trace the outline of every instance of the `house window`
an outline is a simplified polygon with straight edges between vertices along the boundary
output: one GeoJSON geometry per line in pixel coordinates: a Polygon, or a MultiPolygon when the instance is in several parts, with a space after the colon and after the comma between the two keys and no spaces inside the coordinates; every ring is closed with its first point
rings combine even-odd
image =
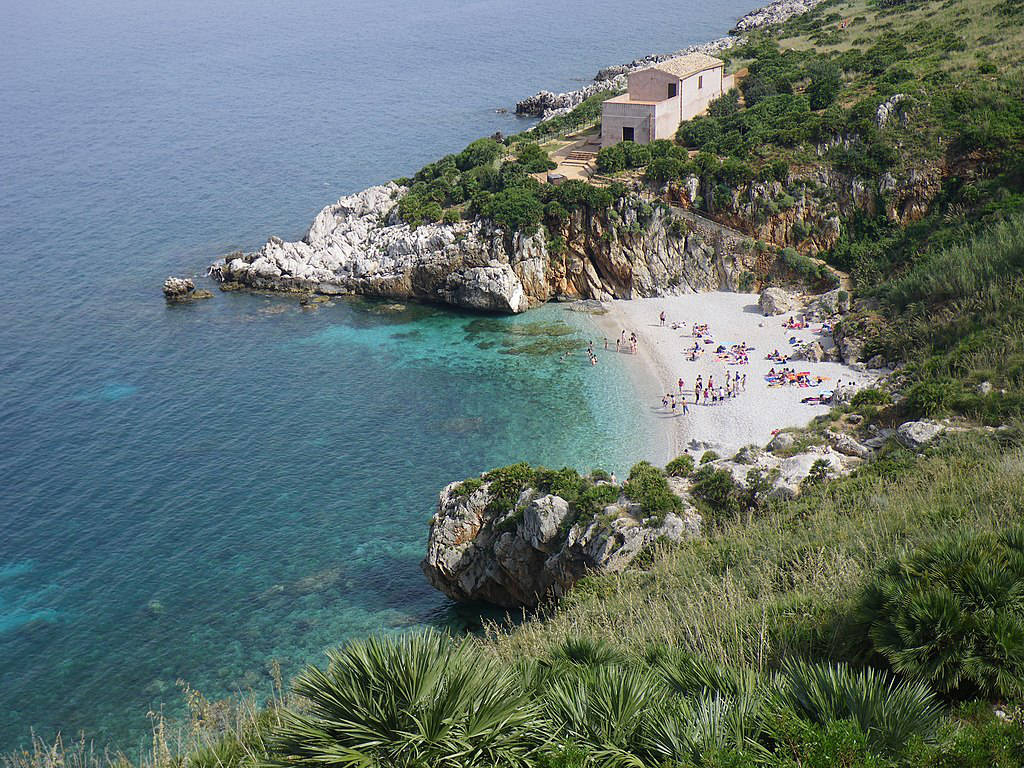
{"type": "Polygon", "coordinates": [[[674,98],[677,94],[677,83],[668,83],[668,98],[674,98]]]}
{"type": "Polygon", "coordinates": [[[622,140],[632,142],[634,141],[634,127],[622,127],[622,140]]]}
{"type": "Polygon", "coordinates": [[[702,89],[703,85],[703,76],[701,75],[702,76],[698,76],[698,89],[702,89]]]}

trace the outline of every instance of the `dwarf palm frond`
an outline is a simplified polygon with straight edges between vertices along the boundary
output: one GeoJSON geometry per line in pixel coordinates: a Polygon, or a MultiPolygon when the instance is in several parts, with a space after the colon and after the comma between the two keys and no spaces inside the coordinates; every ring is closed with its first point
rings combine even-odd
{"type": "Polygon", "coordinates": [[[566,638],[552,653],[553,662],[587,667],[591,667],[624,663],[625,655],[607,641],[583,636],[566,638]]]}
{"type": "Polygon", "coordinates": [[[941,708],[928,686],[921,681],[901,681],[871,668],[856,672],[844,664],[827,665],[791,662],[785,667],[786,689],[782,695],[784,702],[808,719],[819,724],[843,720],[853,720],[867,736],[872,747],[882,752],[899,753],[913,735],[927,739],[933,736],[942,714],[941,708]]]}
{"type": "Polygon", "coordinates": [[[544,696],[544,710],[552,725],[565,737],[586,748],[599,766],[644,766],[644,730],[651,713],[661,711],[666,705],[667,691],[657,678],[648,671],[634,667],[602,666],[584,668],[553,682],[544,696]]]}
{"type": "Polygon", "coordinates": [[[374,638],[353,642],[343,649],[330,652],[328,669],[308,668],[295,680],[294,689],[307,706],[286,712],[272,742],[273,762],[278,765],[349,768],[433,766],[525,766],[541,741],[539,713],[522,690],[513,672],[475,655],[441,635],[429,632],[394,639],[374,638]]]}
{"type": "Polygon", "coordinates": [[[993,697],[1011,696],[1024,692],[1024,531],[1010,530],[999,536],[987,534],[942,541],[888,562],[861,594],[858,618],[863,635],[896,672],[928,682],[937,692],[954,697],[977,694],[993,697]]]}

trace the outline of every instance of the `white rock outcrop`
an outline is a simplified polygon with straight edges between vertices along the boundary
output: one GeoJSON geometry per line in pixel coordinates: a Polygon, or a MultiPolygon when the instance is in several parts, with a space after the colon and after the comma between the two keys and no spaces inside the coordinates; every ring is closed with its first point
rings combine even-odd
{"type": "Polygon", "coordinates": [[[506,233],[485,220],[423,225],[414,229],[397,218],[397,203],[408,190],[392,183],[349,195],[320,211],[303,240],[288,243],[274,236],[257,252],[232,254],[210,267],[210,274],[227,288],[361,295],[426,301],[491,312],[517,313],[556,297],[598,300],[651,296],[733,288],[738,274],[751,267],[757,254],[741,247],[714,247],[712,234],[695,225],[682,235],[671,227],[675,215],[657,207],[640,222],[641,200],[632,196],[618,202],[614,226],[602,216],[575,209],[563,224],[564,253],[552,254],[542,230],[532,235],[506,233]]]}
{"type": "Polygon", "coordinates": [[[795,305],[793,297],[784,289],[776,287],[769,287],[763,291],[759,299],[759,307],[762,313],[766,315],[774,315],[783,314],[792,310],[795,305]]]}
{"type": "Polygon", "coordinates": [[[458,601],[482,601],[508,608],[535,607],[545,599],[562,597],[578,579],[591,572],[615,572],[624,569],[644,550],[660,540],[679,541],[699,534],[701,517],[690,508],[683,517],[668,513],[663,521],[645,520],[640,508],[622,495],[599,514],[572,519],[570,505],[561,497],[525,489],[512,510],[506,513],[487,510],[492,497],[488,482],[466,495],[458,493],[461,483],[452,483],[441,492],[436,513],[432,518],[426,556],[420,565],[431,585],[458,601]]]}

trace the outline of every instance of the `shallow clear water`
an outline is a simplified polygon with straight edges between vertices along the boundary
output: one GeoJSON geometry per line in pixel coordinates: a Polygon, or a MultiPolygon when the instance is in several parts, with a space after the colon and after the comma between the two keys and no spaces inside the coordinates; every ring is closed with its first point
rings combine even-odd
{"type": "Polygon", "coordinates": [[[216,254],[257,245],[270,232],[297,237],[318,209],[340,195],[409,171],[484,134],[524,129],[526,122],[493,111],[541,87],[570,87],[603,65],[717,36],[754,1],[706,5],[658,0],[627,10],[613,2],[566,3],[435,0],[413,3],[173,0],[149,6],[123,0],[0,2],[0,236],[4,286],[0,294],[0,750],[60,729],[130,746],[146,726],[147,708],[181,706],[175,683],[180,678],[212,695],[266,686],[272,658],[289,674],[348,637],[433,623],[467,626],[474,621],[426,585],[418,566],[437,491],[443,483],[512,461],[620,469],[642,454],[647,417],[635,402],[622,362],[609,355],[591,369],[578,352],[592,332],[585,319],[553,305],[517,318],[494,318],[413,306],[401,310],[352,300],[304,311],[293,300],[227,293],[190,307],[167,307],[158,290],[167,274],[200,274],[216,254]]]}

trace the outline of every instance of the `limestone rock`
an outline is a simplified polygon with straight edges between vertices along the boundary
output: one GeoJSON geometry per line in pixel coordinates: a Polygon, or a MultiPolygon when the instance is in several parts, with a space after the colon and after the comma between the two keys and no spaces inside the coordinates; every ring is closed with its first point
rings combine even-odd
{"type": "Polygon", "coordinates": [[[906,94],[899,93],[893,95],[878,107],[876,111],[876,124],[879,129],[884,128],[893,114],[897,112],[900,104],[908,98],[906,94]]]}
{"type": "Polygon", "coordinates": [[[864,459],[868,458],[873,454],[873,450],[869,447],[859,442],[848,434],[844,433],[828,432],[828,438],[838,452],[844,455],[864,459]]]}
{"type": "Polygon", "coordinates": [[[664,520],[646,519],[640,507],[622,496],[599,514],[575,521],[565,530],[571,507],[559,495],[540,495],[531,489],[523,491],[511,513],[489,512],[490,486],[486,483],[468,495],[459,492],[460,483],[453,483],[440,493],[437,512],[432,519],[426,556],[420,565],[430,584],[457,601],[483,601],[507,608],[522,606],[535,607],[545,599],[561,597],[580,578],[590,572],[616,572],[628,566],[638,554],[661,540],[679,541],[699,534],[701,519],[694,509],[688,507],[682,516],[669,513],[664,520]]]}
{"type": "Polygon", "coordinates": [[[396,205],[409,190],[391,183],[347,196],[320,212],[302,241],[286,242],[274,236],[257,252],[231,254],[210,267],[210,275],[224,287],[325,294],[350,294],[434,302],[490,312],[515,313],[552,299],[600,301],[727,289],[735,285],[740,273],[753,269],[757,256],[747,238],[723,238],[713,222],[698,218],[682,235],[672,226],[675,216],[658,207],[640,221],[640,211],[651,208],[636,195],[618,201],[614,214],[590,215],[582,210],[572,211],[558,233],[566,245],[565,253],[551,254],[544,234],[507,233],[486,220],[426,224],[413,229],[398,218],[396,205]]]}
{"type": "Polygon", "coordinates": [[[798,348],[791,356],[793,359],[804,360],[812,362],[822,362],[825,358],[825,351],[819,341],[813,341],[798,348]]]}
{"type": "Polygon", "coordinates": [[[193,280],[186,278],[168,277],[163,284],[163,293],[166,299],[171,302],[182,302],[210,298],[214,295],[210,291],[204,290],[196,290],[195,285],[193,280]]]}
{"type": "Polygon", "coordinates": [[[879,369],[887,367],[885,357],[879,354],[873,356],[867,361],[866,365],[868,369],[879,369]]]}
{"type": "Polygon", "coordinates": [[[945,425],[930,421],[912,421],[901,424],[896,431],[896,436],[900,443],[911,450],[917,451],[921,450],[947,430],[945,425]]]}
{"type": "Polygon", "coordinates": [[[773,437],[768,446],[770,451],[775,452],[785,451],[791,449],[795,444],[795,438],[792,433],[784,432],[780,432],[773,437]]]}
{"type": "Polygon", "coordinates": [[[821,319],[826,319],[835,315],[850,312],[850,297],[848,292],[840,289],[836,289],[817,296],[808,309],[807,314],[816,316],[821,319]]]}
{"type": "Polygon", "coordinates": [[[759,306],[763,314],[768,315],[776,315],[785,313],[791,311],[794,305],[793,299],[788,292],[781,288],[775,287],[771,287],[764,290],[761,295],[759,301],[759,306]]]}

